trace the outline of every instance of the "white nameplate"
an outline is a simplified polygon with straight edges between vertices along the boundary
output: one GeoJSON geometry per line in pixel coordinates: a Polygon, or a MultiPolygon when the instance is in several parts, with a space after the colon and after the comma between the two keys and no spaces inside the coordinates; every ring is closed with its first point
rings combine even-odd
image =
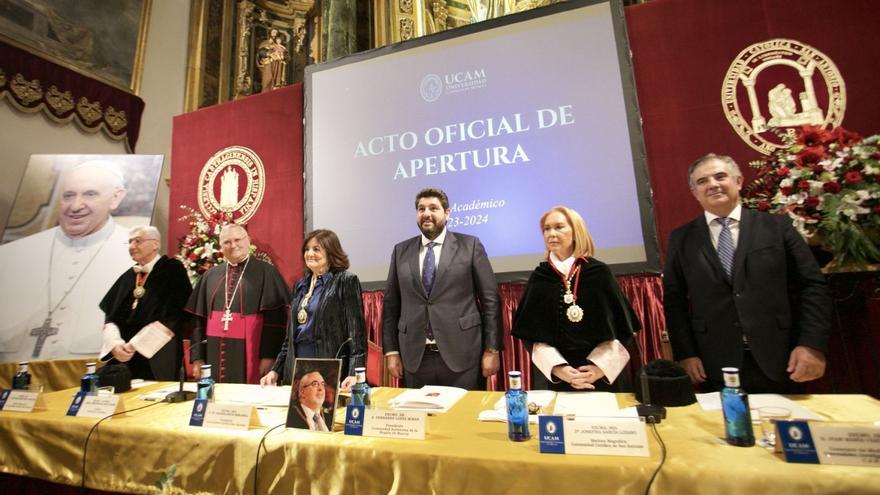
{"type": "Polygon", "coordinates": [[[257,427],[261,426],[260,420],[253,406],[246,404],[239,404],[213,403],[209,402],[206,408],[203,422],[201,426],[206,427],[247,430],[250,427],[257,427]]]}
{"type": "Polygon", "coordinates": [[[583,418],[585,419],[563,420],[565,450],[566,454],[606,455],[623,456],[641,456],[648,457],[650,453],[644,420],[633,418],[583,418]]]}
{"type": "Polygon", "coordinates": [[[386,410],[382,409],[364,409],[363,436],[371,437],[425,440],[427,411],[386,410]]]}
{"type": "Polygon", "coordinates": [[[11,390],[8,395],[2,408],[3,411],[22,412],[31,412],[35,410],[46,410],[46,406],[39,392],[23,390],[11,390]]]}
{"type": "Polygon", "coordinates": [[[875,427],[816,422],[810,422],[809,424],[818,457],[821,464],[851,465],[880,467],[880,428],[875,427]]]}
{"type": "Polygon", "coordinates": [[[84,397],[76,415],[78,417],[101,418],[115,414],[124,411],[123,401],[119,395],[90,395],[84,397]]]}

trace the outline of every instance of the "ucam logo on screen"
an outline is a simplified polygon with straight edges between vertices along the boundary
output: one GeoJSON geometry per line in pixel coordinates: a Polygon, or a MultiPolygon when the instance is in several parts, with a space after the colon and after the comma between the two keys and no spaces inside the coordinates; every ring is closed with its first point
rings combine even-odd
{"type": "Polygon", "coordinates": [[[476,69],[449,73],[442,76],[433,73],[425,75],[422,79],[419,88],[420,93],[423,100],[430,103],[439,99],[444,93],[448,94],[486,88],[488,81],[485,69],[476,69]]]}

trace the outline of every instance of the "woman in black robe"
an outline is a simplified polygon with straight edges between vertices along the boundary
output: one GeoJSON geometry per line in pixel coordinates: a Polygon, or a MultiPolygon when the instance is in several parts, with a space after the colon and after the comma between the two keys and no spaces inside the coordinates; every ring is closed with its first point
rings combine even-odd
{"type": "Polygon", "coordinates": [[[514,318],[512,334],[530,344],[533,364],[550,381],[549,388],[556,390],[583,390],[592,389],[618,391],[628,386],[624,378],[618,379],[629,359],[626,346],[641,326],[629,302],[625,297],[607,265],[593,257],[594,244],[581,216],[575,211],[563,206],[557,206],[545,213],[539,220],[548,257],[532,272],[514,318]]]}
{"type": "Polygon", "coordinates": [[[303,241],[302,252],[307,269],[304,277],[294,284],[291,293],[288,327],[283,344],[271,371],[262,377],[261,385],[275,385],[280,381],[291,385],[295,358],[343,358],[342,376],[347,377],[343,382],[342,389],[346,390],[353,384],[355,368],[365,366],[366,350],[365,324],[360,283],[356,275],[348,272],[349,261],[335,233],[329,230],[320,229],[308,233],[303,241]]]}

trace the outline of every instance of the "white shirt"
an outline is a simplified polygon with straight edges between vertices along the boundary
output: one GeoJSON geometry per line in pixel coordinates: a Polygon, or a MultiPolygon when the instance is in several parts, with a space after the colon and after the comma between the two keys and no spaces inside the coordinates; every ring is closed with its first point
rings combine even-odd
{"type": "Polygon", "coordinates": [[[157,252],[154,257],[151,261],[144,265],[136,264],[135,267],[142,267],[141,271],[145,273],[150,273],[154,270],[152,269],[160,258],[162,256],[157,252]]]}
{"type": "Polygon", "coordinates": [[[329,431],[326,424],[323,419],[323,415],[309,408],[301,403],[300,405],[306,418],[307,423],[310,430],[315,431],[322,431],[326,432],[329,431]],[[316,414],[318,419],[317,424],[314,420],[316,414]]]}
{"type": "MultiPolygon", "coordinates": [[[[727,217],[732,220],[727,224],[732,236],[734,250],[737,247],[742,207],[741,205],[737,205],[734,209],[727,217]]],[[[709,228],[711,240],[717,251],[718,241],[722,227],[721,223],[715,220],[722,217],[704,210],[704,214],[709,228]]]]}

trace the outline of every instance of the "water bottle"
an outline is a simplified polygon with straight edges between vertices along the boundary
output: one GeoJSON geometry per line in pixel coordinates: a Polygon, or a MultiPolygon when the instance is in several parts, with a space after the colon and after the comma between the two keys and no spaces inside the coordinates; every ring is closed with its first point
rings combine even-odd
{"type": "Polygon", "coordinates": [[[509,388],[505,395],[507,410],[508,435],[510,440],[518,442],[530,439],[529,426],[529,417],[527,401],[527,393],[522,390],[521,379],[521,373],[518,371],[508,371],[509,384],[509,388]]]}
{"type": "Polygon", "coordinates": [[[352,386],[351,393],[351,404],[354,405],[371,406],[371,390],[365,379],[365,367],[357,367],[355,369],[356,383],[352,386]]]}
{"type": "Polygon", "coordinates": [[[81,377],[81,391],[86,393],[86,395],[96,395],[98,384],[98,377],[95,373],[96,369],[96,362],[86,363],[86,374],[81,377]]]}
{"type": "Polygon", "coordinates": [[[205,399],[210,401],[214,401],[214,388],[215,382],[211,376],[211,364],[201,365],[201,377],[197,384],[197,392],[196,399],[205,399]]]}
{"type": "Polygon", "coordinates": [[[28,390],[30,386],[31,380],[31,375],[28,371],[29,362],[19,362],[19,369],[18,373],[14,375],[12,383],[12,388],[18,390],[28,390]]]}
{"type": "Polygon", "coordinates": [[[741,388],[738,369],[733,367],[722,368],[725,386],[720,392],[725,425],[726,441],[732,445],[744,447],[755,446],[755,441],[748,398],[747,393],[741,388]]]}

